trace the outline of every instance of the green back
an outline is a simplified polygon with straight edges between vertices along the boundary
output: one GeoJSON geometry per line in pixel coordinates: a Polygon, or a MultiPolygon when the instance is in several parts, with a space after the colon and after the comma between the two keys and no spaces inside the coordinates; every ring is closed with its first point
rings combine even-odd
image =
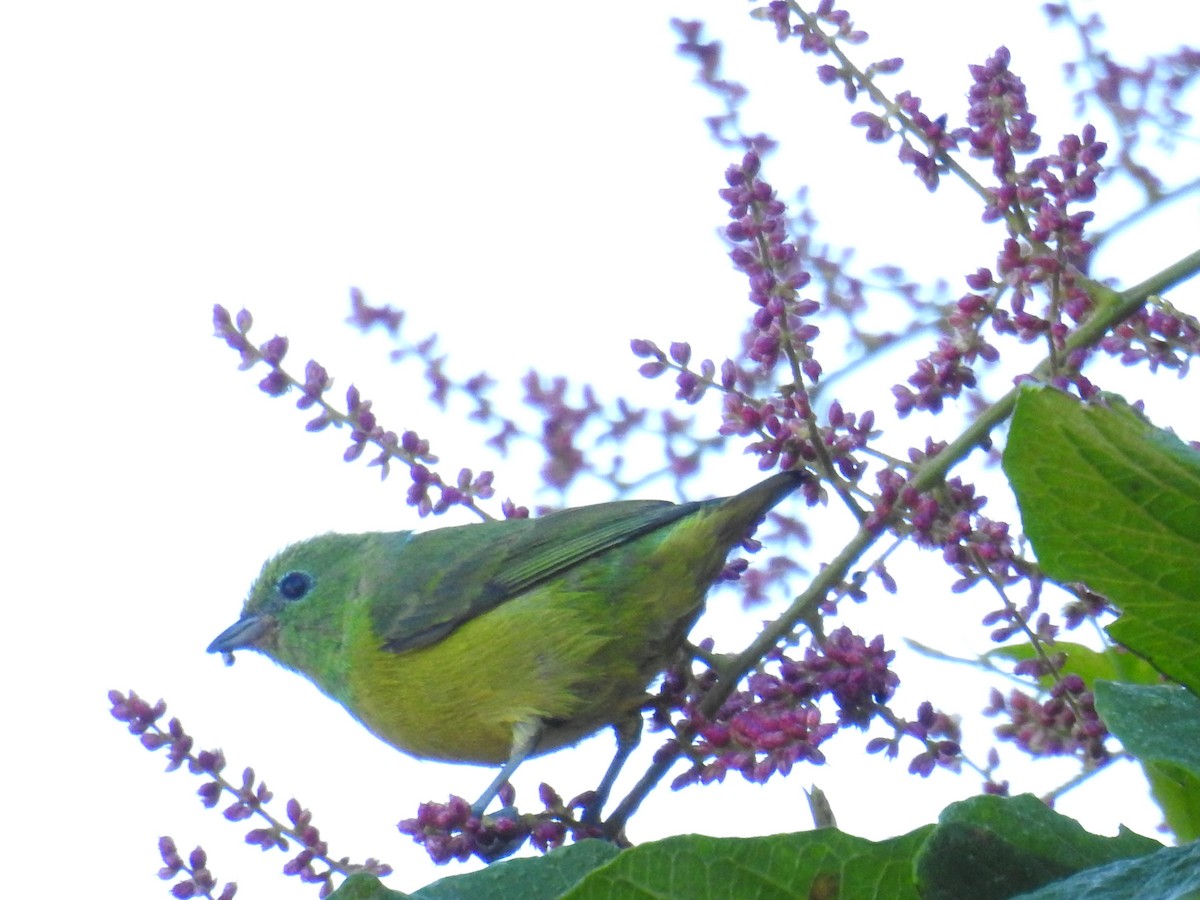
{"type": "Polygon", "coordinates": [[[373,594],[378,600],[372,610],[373,624],[388,650],[399,653],[418,649],[440,641],[460,625],[608,550],[630,542],[673,523],[721,500],[676,504],[665,501],[629,500],[568,509],[534,519],[510,520],[447,528],[411,535],[400,550],[394,565],[387,567],[398,581],[373,594]]]}

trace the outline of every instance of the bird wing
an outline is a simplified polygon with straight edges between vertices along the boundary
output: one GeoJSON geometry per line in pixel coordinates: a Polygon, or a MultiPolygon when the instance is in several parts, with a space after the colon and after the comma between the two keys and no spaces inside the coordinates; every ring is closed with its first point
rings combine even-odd
{"type": "Polygon", "coordinates": [[[375,626],[388,650],[399,653],[426,647],[446,637],[460,625],[610,549],[625,544],[687,516],[711,501],[676,504],[665,501],[629,500],[568,509],[534,519],[512,520],[446,528],[414,535],[401,547],[394,569],[398,583],[374,595],[381,598],[372,611],[375,626]]]}

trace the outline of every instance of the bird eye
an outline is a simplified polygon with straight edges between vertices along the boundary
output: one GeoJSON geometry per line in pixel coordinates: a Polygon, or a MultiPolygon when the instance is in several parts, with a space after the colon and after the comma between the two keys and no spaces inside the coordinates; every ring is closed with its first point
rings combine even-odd
{"type": "Polygon", "coordinates": [[[291,571],[282,576],[277,583],[277,590],[285,599],[293,601],[301,599],[312,589],[313,579],[309,574],[299,571],[291,571]]]}

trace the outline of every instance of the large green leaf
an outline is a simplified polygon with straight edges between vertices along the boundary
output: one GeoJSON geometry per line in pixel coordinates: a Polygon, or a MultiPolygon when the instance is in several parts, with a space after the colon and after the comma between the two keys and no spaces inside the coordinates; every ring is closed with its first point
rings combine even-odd
{"type": "Polygon", "coordinates": [[[1200,701],[1187,689],[1170,685],[1145,686],[1099,681],[1095,686],[1097,711],[1128,752],[1137,757],[1143,766],[1155,797],[1176,837],[1183,842],[1200,838],[1200,701]]]}
{"type": "Polygon", "coordinates": [[[977,900],[1002,900],[1093,867],[1153,852],[1162,846],[1157,842],[1125,830],[1114,839],[1089,833],[1076,821],[1055,812],[1030,794],[1011,798],[980,796],[949,805],[939,818],[939,824],[916,859],[915,874],[923,900],[955,900],[967,897],[977,900]]]}
{"type": "Polygon", "coordinates": [[[1167,847],[1140,858],[1120,861],[1089,870],[1029,893],[1019,895],[1015,900],[1129,900],[1133,898],[1173,900],[1196,900],[1200,895],[1200,844],[1194,843],[1179,847],[1167,847]]]}
{"type": "Polygon", "coordinates": [[[586,840],[551,852],[542,857],[516,859],[495,863],[481,870],[442,878],[410,894],[389,890],[374,876],[360,874],[351,876],[331,895],[330,900],[453,900],[472,900],[483,897],[498,900],[552,900],[560,897],[573,885],[595,868],[607,862],[621,852],[607,841],[586,840]]]}
{"type": "Polygon", "coordinates": [[[445,878],[426,886],[412,895],[412,900],[454,900],[485,897],[500,900],[547,900],[560,897],[594,869],[608,862],[619,854],[620,850],[612,844],[602,840],[588,840],[554,850],[543,857],[513,859],[492,864],[479,871],[445,878]]]}
{"type": "MultiPolygon", "coordinates": [[[[1157,851],[1161,844],[1127,831],[1113,838],[1089,834],[1076,822],[1027,795],[1014,798],[983,796],[950,805],[937,823],[896,838],[875,842],[831,829],[749,838],[719,838],[696,835],[675,836],[621,851],[597,841],[587,841],[535,858],[503,861],[476,872],[445,878],[411,895],[413,900],[487,898],[561,898],[567,900],[702,900],[731,897],[740,900],[789,900],[798,896],[814,900],[959,900],[1000,900],[1095,867],[1157,851]]],[[[398,900],[405,895],[387,893],[375,878],[355,875],[331,898],[352,900],[398,900]]]]}
{"type": "Polygon", "coordinates": [[[1153,663],[1161,671],[1195,690],[1200,688],[1200,454],[1170,433],[1157,428],[1119,398],[1086,404],[1049,387],[1027,387],[1018,399],[1004,456],[1004,468],[1018,498],[1024,528],[1046,573],[1059,582],[1082,582],[1108,597],[1123,613],[1108,629],[1113,637],[1153,663]]]}
{"type": "Polygon", "coordinates": [[[876,843],[831,829],[751,838],[717,838],[694,835],[672,837],[626,850],[609,864],[598,869],[563,896],[565,900],[619,900],[732,898],[743,900],[786,900],[797,897],[831,900],[835,898],[861,898],[865,900],[918,900],[912,876],[912,859],[934,826],[927,826],[903,836],[876,843]]]}

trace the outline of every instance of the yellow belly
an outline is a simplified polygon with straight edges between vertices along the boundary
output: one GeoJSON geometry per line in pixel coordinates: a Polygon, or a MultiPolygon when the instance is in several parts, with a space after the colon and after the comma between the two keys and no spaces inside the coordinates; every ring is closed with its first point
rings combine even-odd
{"type": "Polygon", "coordinates": [[[381,649],[364,616],[348,643],[350,708],[372,732],[395,747],[418,757],[464,762],[497,763],[507,760],[517,723],[539,722],[545,727],[538,754],[571,744],[611,723],[622,720],[644,703],[646,685],[668,664],[700,610],[714,568],[669,552],[652,553],[647,559],[644,552],[638,560],[608,559],[582,565],[572,576],[529,591],[460,626],[442,641],[418,650],[396,653],[381,649]]]}

